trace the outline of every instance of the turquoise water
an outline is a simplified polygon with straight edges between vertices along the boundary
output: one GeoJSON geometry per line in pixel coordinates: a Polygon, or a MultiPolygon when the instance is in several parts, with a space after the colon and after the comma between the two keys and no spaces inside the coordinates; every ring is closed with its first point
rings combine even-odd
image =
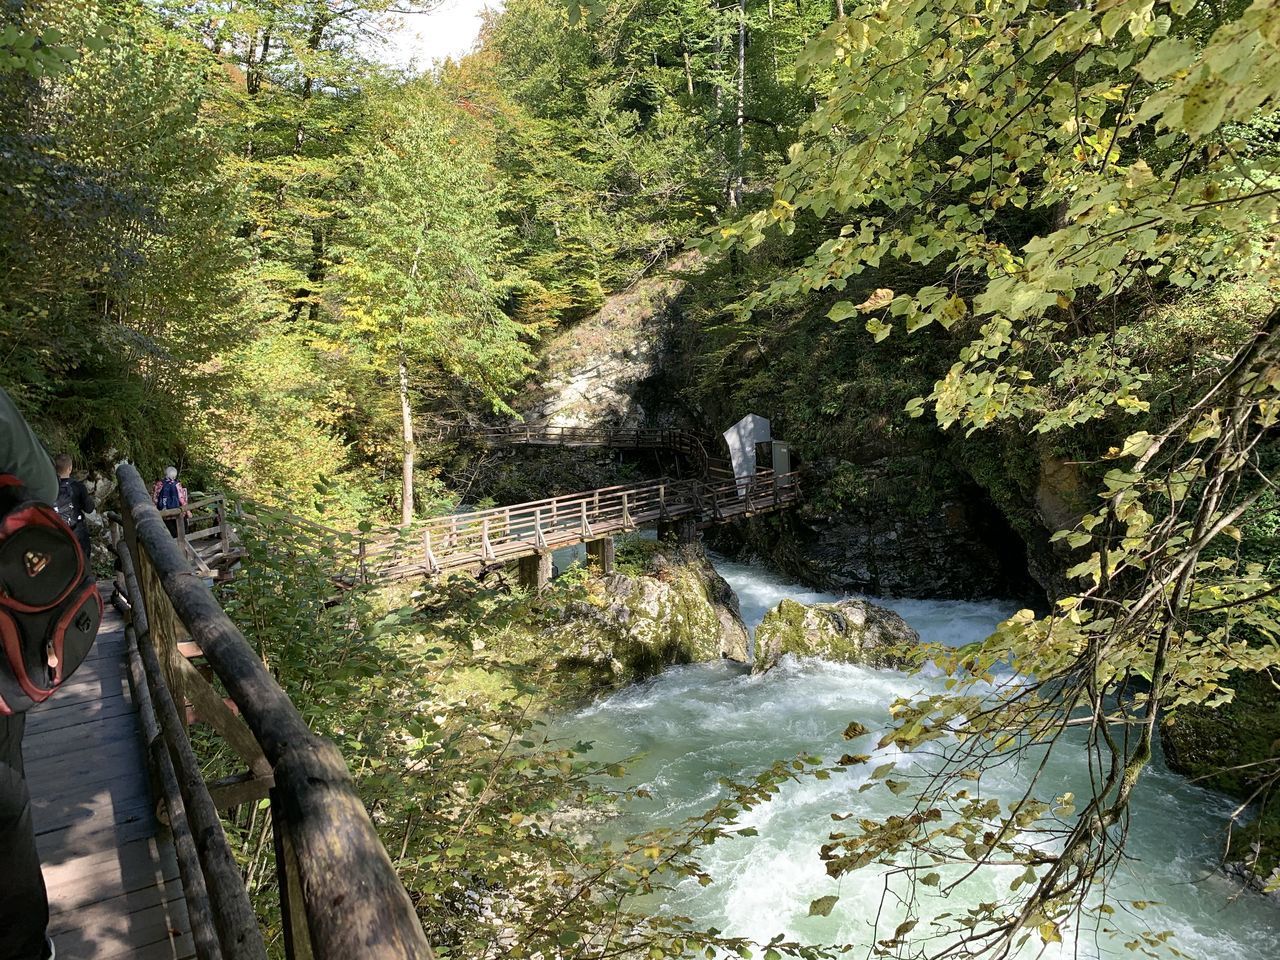
{"type": "MultiPolygon", "coordinates": [[[[628,811],[623,825],[674,824],[705,809],[719,796],[719,778],[750,775],[776,760],[814,752],[833,760],[845,752],[870,752],[888,724],[887,705],[896,697],[924,689],[938,681],[893,671],[786,658],[777,669],[759,678],[728,662],[673,668],[656,678],[616,693],[562,720],[560,733],[593,741],[599,758],[619,759],[640,751],[629,777],[652,791],[653,799],[628,811]],[[841,736],[851,719],[864,723],[874,733],[851,744],[841,736]]],[[[873,765],[895,758],[908,773],[915,760],[892,749],[879,751],[874,762],[842,777],[787,784],[776,798],[748,814],[742,824],[757,827],[759,836],[720,841],[702,859],[717,881],[705,889],[692,882],[675,888],[664,906],[730,933],[766,941],[779,933],[810,942],[873,942],[871,921],[881,906],[884,876],[872,867],[835,881],[827,877],[817,850],[834,826],[829,814],[854,812],[874,817],[903,811],[905,803],[882,788],[856,792],[873,765]],[[809,902],[827,894],[841,897],[830,918],[807,917],[809,902]]],[[[1127,863],[1112,882],[1110,898],[1159,902],[1121,925],[1128,929],[1173,930],[1177,947],[1196,960],[1274,960],[1280,956],[1280,906],[1244,890],[1215,870],[1223,816],[1232,803],[1171,773],[1157,760],[1137,795],[1127,863]]],[[[1006,603],[888,600],[927,640],[957,644],[979,639],[1014,608],[1006,603]]],[[[739,594],[745,619],[752,626],[785,595],[809,602],[834,598],[791,586],[751,566],[722,562],[717,565],[739,594]]],[[[924,900],[924,913],[954,911],[1003,894],[1018,871],[987,871],[946,898],[924,900]]],[[[1043,778],[1042,795],[1083,790],[1086,771],[1083,750],[1069,746],[1054,755],[1043,778]]],[[[1088,929],[1043,956],[1087,959],[1131,956],[1120,943],[1088,929]]],[[[1027,772],[1010,767],[983,776],[982,794],[1010,799],[1020,796],[1027,772]]],[[[877,936],[890,935],[897,920],[891,907],[877,936]]]]}

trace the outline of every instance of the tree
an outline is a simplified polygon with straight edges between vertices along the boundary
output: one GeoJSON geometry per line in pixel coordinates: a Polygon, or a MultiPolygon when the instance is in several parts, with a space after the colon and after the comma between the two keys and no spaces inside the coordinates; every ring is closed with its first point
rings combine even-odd
{"type": "Polygon", "coordinates": [[[23,6],[25,18],[46,42],[57,36],[90,38],[38,83],[21,70],[0,75],[0,99],[5,105],[0,154],[0,350],[6,357],[1,377],[56,444],[78,449],[88,460],[115,451],[156,463],[181,447],[182,425],[195,400],[213,388],[205,363],[238,335],[237,309],[241,292],[233,279],[242,260],[233,232],[234,190],[218,169],[222,145],[215,132],[200,122],[211,81],[208,52],[186,37],[170,33],[145,6],[128,4],[113,7],[54,2],[23,6]]]}
{"type": "Polygon", "coordinates": [[[525,372],[530,355],[522,339],[525,329],[502,313],[500,275],[504,236],[497,217],[503,203],[491,168],[466,113],[444,100],[428,79],[390,92],[376,101],[359,151],[353,158],[334,272],[341,289],[340,313],[330,335],[355,347],[373,370],[393,378],[399,406],[402,452],[401,520],[408,525],[414,517],[415,395],[441,386],[472,391],[496,409],[507,410],[503,398],[525,372]]]}

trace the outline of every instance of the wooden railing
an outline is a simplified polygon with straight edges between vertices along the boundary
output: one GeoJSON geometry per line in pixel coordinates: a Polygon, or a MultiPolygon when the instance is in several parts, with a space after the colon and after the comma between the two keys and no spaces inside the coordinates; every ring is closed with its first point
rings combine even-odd
{"type": "Polygon", "coordinates": [[[715,448],[715,439],[691,431],[663,428],[584,427],[555,425],[542,422],[527,422],[485,429],[470,435],[488,446],[527,446],[608,447],[618,449],[659,450],[668,451],[686,456],[696,467],[698,474],[706,476],[712,468],[723,470],[728,467],[728,460],[711,456],[709,451],[715,448]]]}
{"type": "Polygon", "coordinates": [[[433,956],[417,917],[335,746],[314,734],[247,641],[218,604],[184,547],[170,534],[135,468],[123,463],[117,469],[122,510],[111,517],[112,540],[119,558],[118,596],[126,621],[130,673],[149,755],[172,830],[197,956],[202,960],[266,960],[264,939],[217,811],[248,802],[269,798],[286,954],[289,958],[407,960],[433,956]],[[186,731],[189,712],[211,725],[246,766],[242,774],[207,784],[186,731]],[[226,700],[190,660],[202,659],[225,688],[226,700]]]}
{"type": "Polygon", "coordinates": [[[159,511],[161,518],[174,524],[178,544],[193,567],[201,576],[212,579],[221,579],[228,576],[233,566],[242,556],[233,526],[229,521],[227,499],[222,495],[198,496],[183,507],[159,511]]]}
{"type": "Polygon", "coordinates": [[[707,481],[667,479],[648,483],[607,488],[524,503],[434,518],[403,528],[380,528],[361,534],[346,533],[296,518],[286,518],[305,535],[325,543],[336,576],[351,581],[392,580],[439,574],[454,569],[483,567],[682,518],[701,526],[781,508],[800,499],[799,474],[778,475],[764,470],[750,478],[707,481]]]}

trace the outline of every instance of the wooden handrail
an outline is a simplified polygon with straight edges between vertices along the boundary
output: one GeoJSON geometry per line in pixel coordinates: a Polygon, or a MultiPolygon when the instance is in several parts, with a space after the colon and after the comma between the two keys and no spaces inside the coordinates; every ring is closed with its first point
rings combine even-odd
{"type": "MultiPolygon", "coordinates": [[[[137,470],[124,462],[117,467],[126,542],[135,568],[145,565],[163,597],[143,585],[141,599],[154,633],[156,608],[166,604],[192,638],[231,697],[269,764],[274,783],[270,793],[274,816],[285,836],[279,837],[289,853],[277,867],[296,866],[296,876],[281,876],[281,890],[295,889],[303,903],[288,905],[290,915],[297,906],[306,926],[306,949],[318,960],[347,960],[358,957],[373,960],[417,960],[433,956],[413,907],[355,789],[343,759],[335,746],[314,733],[204,583],[192,570],[181,548],[168,532],[137,470]]],[[[165,730],[171,753],[182,745],[173,743],[174,730],[165,730]]],[[[223,950],[228,956],[252,956],[229,952],[224,935],[223,950]]],[[[140,642],[152,644],[153,637],[139,637],[140,642]]]]}
{"type": "Polygon", "coordinates": [[[429,520],[375,540],[361,541],[361,580],[415,574],[434,575],[448,569],[498,562],[682,517],[705,523],[780,507],[799,498],[798,474],[776,475],[769,469],[748,477],[710,482],[666,479],[647,484],[622,486],[429,520]]]}
{"type": "Polygon", "coordinates": [[[521,423],[483,429],[468,435],[484,443],[529,444],[553,445],[558,444],[574,444],[595,445],[637,449],[668,449],[693,457],[704,473],[710,459],[706,450],[715,443],[715,439],[691,431],[668,428],[626,428],[562,426],[544,422],[521,423]]]}

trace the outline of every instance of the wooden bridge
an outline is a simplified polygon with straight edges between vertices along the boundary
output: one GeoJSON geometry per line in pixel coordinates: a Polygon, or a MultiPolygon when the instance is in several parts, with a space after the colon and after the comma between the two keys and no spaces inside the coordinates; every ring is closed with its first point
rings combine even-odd
{"type": "Polygon", "coordinates": [[[522,561],[521,580],[528,586],[539,590],[551,575],[550,551],[563,547],[586,543],[589,554],[607,571],[612,565],[613,536],[647,527],[668,528],[687,541],[698,530],[714,524],[783,508],[800,499],[800,479],[797,471],[779,475],[766,469],[744,478],[735,477],[730,461],[708,454],[715,440],[690,431],[663,428],[581,427],[523,423],[470,432],[468,438],[489,447],[601,447],[669,452],[686,458],[694,468],[695,479],[665,478],[641,484],[618,486],[513,505],[435,518],[406,527],[389,527],[355,537],[302,521],[306,533],[325,542],[340,562],[341,575],[350,581],[390,580],[435,576],[455,569],[482,569],[511,561],[522,561]]]}
{"type": "MultiPolygon", "coordinates": [[[[118,466],[121,510],[107,514],[117,568],[108,615],[95,650],[68,687],[31,714],[27,751],[38,838],[50,892],[53,934],[61,960],[267,960],[267,945],[220,817],[243,804],[268,803],[284,950],[287,960],[412,960],[433,957],[414,908],[335,748],[314,734],[211,592],[210,583],[231,576],[242,557],[235,526],[268,519],[269,511],[230,510],[223,497],[200,497],[181,510],[160,512],[133,466],[118,466]],[[208,726],[241,764],[237,773],[208,781],[188,735],[193,722],[208,726]]],[[[407,527],[350,533],[282,514],[300,536],[333,558],[336,578],[366,582],[421,577],[518,560],[524,582],[539,589],[551,575],[551,550],[581,542],[606,570],[612,563],[614,535],[644,527],[666,527],[688,540],[702,527],[784,507],[799,499],[799,476],[762,471],[748,478],[722,478],[700,439],[674,431],[627,431],[626,435],[559,428],[483,438],[490,443],[632,446],[680,451],[704,471],[700,479],[664,479],[435,518],[407,527]]]]}
{"type": "Polygon", "coordinates": [[[184,507],[160,511],[161,518],[174,524],[176,541],[194,571],[203,578],[218,580],[227,579],[243,556],[234,526],[229,520],[227,498],[221,495],[198,496],[184,507]]]}
{"type": "MultiPolygon", "coordinates": [[[[406,529],[387,530],[359,539],[349,555],[347,573],[364,581],[433,576],[455,569],[476,568],[535,557],[543,570],[527,564],[521,576],[529,587],[542,587],[550,570],[550,552],[561,547],[610,541],[615,535],[648,527],[669,528],[687,542],[695,531],[717,523],[779,509],[795,502],[800,496],[799,476],[794,473],[778,476],[771,471],[762,471],[745,480],[661,480],[642,484],[621,486],[431,519],[406,529]]],[[[610,547],[596,548],[607,568],[610,547]]]]}

